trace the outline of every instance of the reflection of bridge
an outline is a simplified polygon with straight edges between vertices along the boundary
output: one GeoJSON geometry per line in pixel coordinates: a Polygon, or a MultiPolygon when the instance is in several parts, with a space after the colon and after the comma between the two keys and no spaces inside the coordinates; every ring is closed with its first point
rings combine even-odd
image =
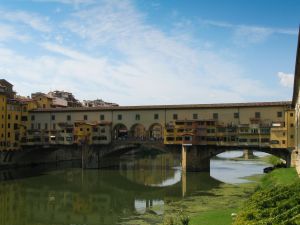
{"type": "MultiPolygon", "coordinates": [[[[30,179],[23,179],[12,182],[0,184],[0,199],[9,199],[9,201],[2,201],[0,208],[0,218],[5,218],[5,220],[0,220],[0,225],[13,224],[31,224],[36,223],[41,224],[79,224],[83,223],[92,225],[97,224],[118,224],[118,218],[127,217],[136,213],[135,204],[136,199],[143,200],[150,203],[146,205],[150,207],[153,200],[161,200],[166,204],[168,199],[174,200],[180,198],[184,195],[192,194],[196,190],[204,193],[219,186],[220,182],[210,177],[208,173],[186,173],[179,182],[169,186],[159,187],[146,186],[140,183],[137,183],[116,171],[108,171],[90,170],[86,171],[78,170],[67,170],[62,173],[57,173],[35,177],[30,179]]],[[[14,174],[9,176],[13,178],[14,174]]]]}

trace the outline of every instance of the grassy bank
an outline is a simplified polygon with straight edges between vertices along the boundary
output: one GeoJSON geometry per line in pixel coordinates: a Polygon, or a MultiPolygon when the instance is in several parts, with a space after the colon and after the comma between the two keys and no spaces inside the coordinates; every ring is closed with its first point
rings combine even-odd
{"type": "Polygon", "coordinates": [[[300,181],[294,168],[286,168],[282,169],[277,169],[263,177],[259,186],[253,195],[245,202],[238,215],[233,225],[260,224],[273,225],[275,224],[296,225],[300,224],[300,181]]]}
{"type": "Polygon", "coordinates": [[[124,224],[131,224],[147,225],[152,224],[175,225],[183,225],[180,219],[182,214],[189,217],[188,225],[248,225],[255,225],[264,224],[269,225],[285,224],[287,225],[300,224],[297,216],[300,215],[300,181],[294,168],[277,169],[270,173],[265,175],[257,175],[246,178],[254,182],[234,185],[223,183],[216,187],[205,191],[201,190],[192,192],[183,198],[177,197],[164,198],[164,205],[154,207],[146,213],[142,215],[136,215],[128,219],[124,224]],[[238,213],[235,222],[232,217],[232,213],[238,213]],[[158,215],[153,212],[163,212],[158,215]],[[278,221],[286,221],[284,224],[278,221]]]}

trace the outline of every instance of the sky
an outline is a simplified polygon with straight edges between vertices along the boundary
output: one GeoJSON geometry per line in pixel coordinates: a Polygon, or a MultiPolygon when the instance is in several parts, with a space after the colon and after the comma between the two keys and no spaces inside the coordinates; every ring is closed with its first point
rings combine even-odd
{"type": "Polygon", "coordinates": [[[32,93],[39,91],[47,93],[56,90],[70,91],[80,100],[92,100],[98,98],[123,105],[189,104],[276,101],[291,100],[300,16],[300,1],[290,0],[135,0],[0,0],[0,77],[11,82],[19,95],[28,96],[32,93]]]}

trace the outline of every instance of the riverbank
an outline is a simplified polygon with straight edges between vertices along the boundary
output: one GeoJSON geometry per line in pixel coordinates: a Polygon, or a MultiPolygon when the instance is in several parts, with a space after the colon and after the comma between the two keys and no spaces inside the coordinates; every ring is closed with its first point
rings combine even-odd
{"type": "Polygon", "coordinates": [[[295,169],[296,168],[286,168],[282,169],[277,169],[263,177],[260,184],[254,194],[245,202],[238,215],[233,225],[256,224],[285,224],[294,225],[300,224],[300,180],[295,169]]]}
{"type": "MultiPolygon", "coordinates": [[[[247,187],[248,192],[241,192],[238,199],[232,198],[232,202],[225,207],[215,208],[212,210],[208,210],[204,212],[199,211],[198,215],[190,214],[190,225],[228,225],[232,224],[236,225],[253,224],[258,224],[263,221],[268,222],[263,224],[280,224],[285,221],[287,222],[282,224],[300,224],[300,180],[294,167],[293,168],[277,169],[270,173],[262,177],[255,176],[251,178],[259,182],[259,186],[257,183],[245,184],[240,185],[240,189],[242,186],[247,187]],[[239,212],[235,220],[231,215],[236,213],[239,212]],[[245,201],[239,206],[238,202],[242,202],[245,201]],[[251,190],[255,193],[250,194],[251,190]],[[257,188],[252,189],[255,185],[257,188]]],[[[215,204],[221,206],[220,203],[215,204]]]]}

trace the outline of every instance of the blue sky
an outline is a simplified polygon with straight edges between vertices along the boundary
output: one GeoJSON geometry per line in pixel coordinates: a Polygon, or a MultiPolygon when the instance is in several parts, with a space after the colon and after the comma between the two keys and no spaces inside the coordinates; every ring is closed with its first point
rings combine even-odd
{"type": "Polygon", "coordinates": [[[73,92],[79,100],[101,98],[105,100],[125,105],[175,104],[233,102],[269,101],[290,100],[292,96],[293,77],[300,13],[300,2],[295,0],[238,0],[192,0],[186,1],[178,0],[15,0],[0,0],[0,76],[13,83],[18,94],[26,96],[33,92],[40,91],[46,92],[57,89],[73,92]]]}

